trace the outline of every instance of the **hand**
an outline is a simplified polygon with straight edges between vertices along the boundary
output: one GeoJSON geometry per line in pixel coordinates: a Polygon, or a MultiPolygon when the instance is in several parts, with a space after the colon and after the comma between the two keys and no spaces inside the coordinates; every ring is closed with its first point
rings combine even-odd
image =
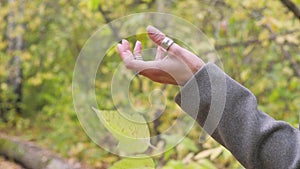
{"type": "Polygon", "coordinates": [[[148,35],[152,41],[158,45],[157,50],[156,56],[154,61],[150,61],[136,60],[137,57],[141,57],[142,51],[142,45],[140,41],[137,41],[134,48],[133,53],[130,50],[130,43],[126,40],[122,40],[121,44],[118,44],[117,47],[119,53],[124,63],[127,68],[138,72],[142,75],[147,77],[152,80],[156,82],[167,84],[183,85],[201,68],[205,65],[202,59],[186,49],[179,46],[178,44],[174,43],[171,45],[167,52],[167,56],[165,56],[165,51],[160,45],[163,40],[166,36],[160,31],[152,26],[148,26],[147,29],[148,35]]]}

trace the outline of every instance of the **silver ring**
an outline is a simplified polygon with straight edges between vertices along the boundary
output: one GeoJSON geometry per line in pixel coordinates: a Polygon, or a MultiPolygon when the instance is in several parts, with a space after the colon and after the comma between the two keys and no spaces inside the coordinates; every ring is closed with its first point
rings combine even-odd
{"type": "Polygon", "coordinates": [[[135,56],[135,60],[143,60],[142,56],[135,56]]]}
{"type": "Polygon", "coordinates": [[[170,47],[174,42],[171,38],[165,37],[162,42],[161,44],[162,45],[160,46],[166,50],[168,50],[170,47]]]}

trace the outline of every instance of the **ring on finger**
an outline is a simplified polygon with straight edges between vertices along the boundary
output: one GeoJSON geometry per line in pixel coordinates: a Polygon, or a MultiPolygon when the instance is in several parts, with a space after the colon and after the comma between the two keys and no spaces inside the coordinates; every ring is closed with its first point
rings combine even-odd
{"type": "Polygon", "coordinates": [[[168,50],[170,47],[174,42],[171,38],[167,37],[165,37],[161,43],[161,47],[165,49],[166,50],[168,50]]]}
{"type": "Polygon", "coordinates": [[[135,56],[135,60],[143,60],[142,56],[135,56]]]}

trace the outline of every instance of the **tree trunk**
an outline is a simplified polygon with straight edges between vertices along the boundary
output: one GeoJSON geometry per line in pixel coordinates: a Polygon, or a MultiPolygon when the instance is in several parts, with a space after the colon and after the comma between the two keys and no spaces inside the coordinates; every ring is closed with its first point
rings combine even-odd
{"type": "Polygon", "coordinates": [[[0,154],[18,162],[28,169],[88,169],[89,167],[81,165],[80,163],[71,164],[67,162],[67,161],[49,151],[42,149],[34,144],[33,143],[25,142],[19,140],[15,138],[10,137],[0,133],[0,154]]]}
{"type": "MultiPolygon", "coordinates": [[[[15,108],[17,113],[21,113],[21,109],[20,104],[22,101],[22,80],[23,76],[22,71],[22,66],[21,58],[16,53],[16,51],[21,51],[23,47],[23,39],[22,32],[19,32],[15,37],[14,35],[17,30],[18,25],[19,27],[24,28],[23,23],[18,23],[17,21],[16,23],[17,17],[19,21],[23,16],[24,10],[25,0],[19,0],[19,4],[18,9],[12,8],[10,9],[7,22],[8,22],[7,26],[8,48],[8,53],[12,55],[12,57],[9,62],[7,66],[8,72],[7,83],[8,85],[12,90],[15,95],[15,99],[11,99],[12,104],[14,104],[14,108],[15,108]]],[[[16,2],[14,1],[16,0],[8,0],[8,4],[11,5],[16,2]]]]}
{"type": "Polygon", "coordinates": [[[286,6],[294,15],[294,16],[300,20],[300,12],[299,8],[297,8],[296,4],[289,0],[281,0],[282,4],[286,6]]]}

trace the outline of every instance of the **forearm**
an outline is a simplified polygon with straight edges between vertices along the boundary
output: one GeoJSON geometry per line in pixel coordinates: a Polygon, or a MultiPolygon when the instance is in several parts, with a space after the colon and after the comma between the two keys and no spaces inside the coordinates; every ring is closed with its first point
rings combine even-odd
{"type": "Polygon", "coordinates": [[[208,64],[198,72],[183,88],[180,93],[176,98],[176,102],[189,114],[196,119],[198,123],[202,126],[208,121],[218,122],[217,126],[212,135],[214,139],[231,151],[234,156],[247,168],[300,168],[300,134],[298,130],[284,122],[276,121],[266,114],[257,109],[257,102],[255,96],[248,90],[232,79],[216,66],[213,64],[208,64]],[[221,107],[224,102],[224,110],[219,112],[215,107],[221,107]],[[220,120],[210,119],[206,117],[213,118],[220,117],[220,120]],[[222,82],[223,78],[225,85],[221,85],[217,82],[222,82]],[[188,105],[198,105],[196,112],[195,107],[188,105]],[[208,116],[211,112],[214,116],[208,116]],[[216,106],[216,100],[218,104],[216,106]]]}

